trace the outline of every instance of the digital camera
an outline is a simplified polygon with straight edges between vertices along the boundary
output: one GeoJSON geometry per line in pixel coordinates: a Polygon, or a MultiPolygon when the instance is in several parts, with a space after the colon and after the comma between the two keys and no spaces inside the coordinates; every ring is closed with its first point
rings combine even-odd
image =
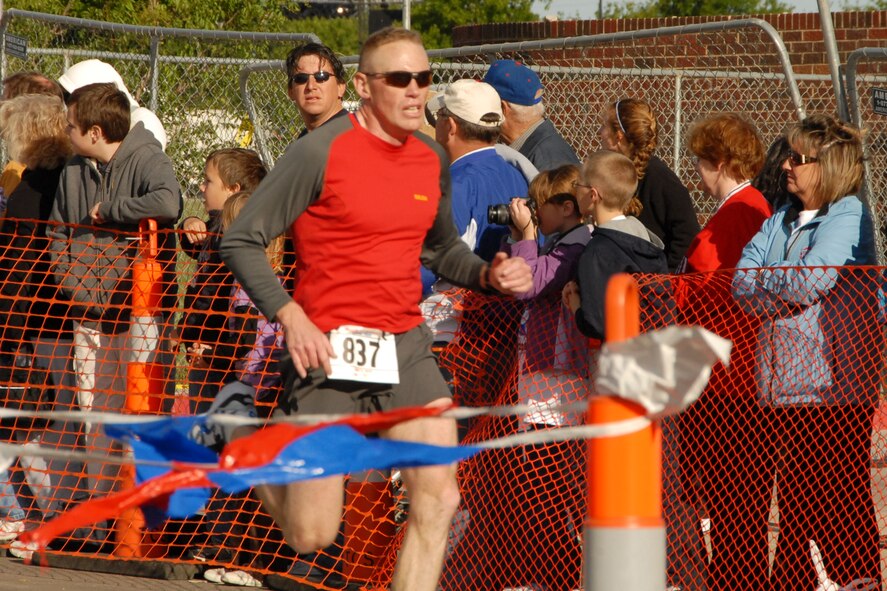
{"type": "MultiPolygon", "coordinates": [[[[487,207],[487,219],[489,224],[500,225],[511,225],[512,223],[509,208],[509,204],[498,204],[487,207]]],[[[531,198],[526,198],[525,202],[531,214],[532,219],[535,223],[536,204],[535,200],[531,198]]]]}

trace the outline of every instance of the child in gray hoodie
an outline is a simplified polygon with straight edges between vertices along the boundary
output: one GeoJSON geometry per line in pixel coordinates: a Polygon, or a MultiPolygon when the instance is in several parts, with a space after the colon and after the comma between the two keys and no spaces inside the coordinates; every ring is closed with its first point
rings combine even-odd
{"type": "MultiPolygon", "coordinates": [[[[139,123],[130,130],[130,102],[112,83],[87,85],[74,91],[67,104],[68,134],[76,155],[64,166],[48,226],[53,274],[62,291],[71,301],[70,314],[74,324],[73,364],[81,410],[120,411],[125,406],[127,366],[131,361],[149,362],[159,344],[160,318],[143,318],[136,322],[130,318],[131,264],[137,254],[134,239],[142,219],[153,218],[160,229],[172,228],[182,209],[181,191],[171,163],[154,136],[139,123]]],[[[161,280],[166,293],[161,307],[173,308],[176,296],[174,235],[170,232],[158,232],[158,259],[162,270],[161,280]]],[[[113,490],[118,469],[111,464],[89,464],[90,491],[104,495],[113,490]]],[[[99,433],[95,425],[87,426],[86,445],[100,450],[112,448],[110,441],[99,433]]]]}
{"type": "Polygon", "coordinates": [[[626,215],[636,191],[638,180],[632,160],[616,152],[601,150],[590,155],[584,163],[580,182],[576,186],[580,208],[594,219],[596,227],[579,260],[577,281],[568,283],[563,292],[564,303],[573,311],[579,330],[588,337],[604,340],[605,317],[604,310],[606,288],[610,277],[618,273],[669,273],[663,242],[632,215],[626,215]]]}

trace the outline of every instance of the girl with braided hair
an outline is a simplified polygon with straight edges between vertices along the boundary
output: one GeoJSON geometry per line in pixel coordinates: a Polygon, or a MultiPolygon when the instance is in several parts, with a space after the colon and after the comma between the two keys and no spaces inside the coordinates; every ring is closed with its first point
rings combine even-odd
{"type": "Polygon", "coordinates": [[[657,143],[658,124],[649,104],[639,99],[623,98],[609,105],[604,109],[598,135],[603,148],[621,153],[634,162],[639,181],[638,192],[628,214],[637,217],[646,227],[663,241],[669,269],[675,271],[700,228],[689,192],[670,168],[654,154],[657,143]]]}

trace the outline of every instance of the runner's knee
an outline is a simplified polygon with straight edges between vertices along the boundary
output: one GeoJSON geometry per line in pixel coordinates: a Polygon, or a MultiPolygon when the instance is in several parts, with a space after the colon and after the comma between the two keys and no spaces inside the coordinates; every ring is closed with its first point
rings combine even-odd
{"type": "Polygon", "coordinates": [[[282,533],[287,544],[297,552],[301,554],[315,552],[324,548],[334,543],[339,530],[339,524],[336,523],[330,526],[323,524],[303,524],[289,523],[285,526],[281,526],[282,533]]]}

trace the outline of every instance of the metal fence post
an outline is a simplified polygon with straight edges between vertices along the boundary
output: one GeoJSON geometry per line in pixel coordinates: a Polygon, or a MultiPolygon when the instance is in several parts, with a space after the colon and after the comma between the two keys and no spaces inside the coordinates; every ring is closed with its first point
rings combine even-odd
{"type": "MultiPolygon", "coordinates": [[[[5,48],[6,46],[5,42],[10,20],[8,13],[3,13],[2,17],[0,17],[0,80],[4,80],[7,76],[7,71],[8,63],[5,48]]],[[[4,158],[5,156],[5,146],[4,148],[4,158]]]]}
{"type": "Polygon", "coordinates": [[[682,105],[682,82],[683,78],[682,74],[678,73],[675,78],[675,92],[674,96],[675,102],[675,118],[674,129],[673,152],[673,170],[680,170],[680,165],[681,139],[683,114],[682,105]]]}
{"type": "MultiPolygon", "coordinates": [[[[864,178],[859,197],[868,203],[872,212],[877,249],[878,263],[883,266],[887,257],[884,233],[881,230],[884,217],[883,206],[883,175],[876,175],[875,171],[881,171],[884,156],[883,151],[876,148],[880,143],[865,124],[863,103],[864,97],[859,94],[858,68],[862,60],[887,62],[887,48],[879,47],[857,48],[848,57],[845,69],[847,86],[846,94],[850,123],[867,132],[864,138],[864,178]],[[873,164],[873,160],[879,161],[873,164]]],[[[887,79],[882,76],[875,79],[883,84],[887,84],[887,79]]]]}
{"type": "Polygon", "coordinates": [[[153,34],[151,38],[149,59],[150,71],[150,88],[151,90],[150,109],[155,112],[158,110],[159,86],[159,57],[160,37],[153,34]]]}
{"type": "Polygon", "coordinates": [[[840,71],[840,61],[830,7],[828,0],[817,0],[824,46],[830,74],[834,88],[839,117],[846,122],[850,119],[844,88],[843,80],[840,71]]]}

